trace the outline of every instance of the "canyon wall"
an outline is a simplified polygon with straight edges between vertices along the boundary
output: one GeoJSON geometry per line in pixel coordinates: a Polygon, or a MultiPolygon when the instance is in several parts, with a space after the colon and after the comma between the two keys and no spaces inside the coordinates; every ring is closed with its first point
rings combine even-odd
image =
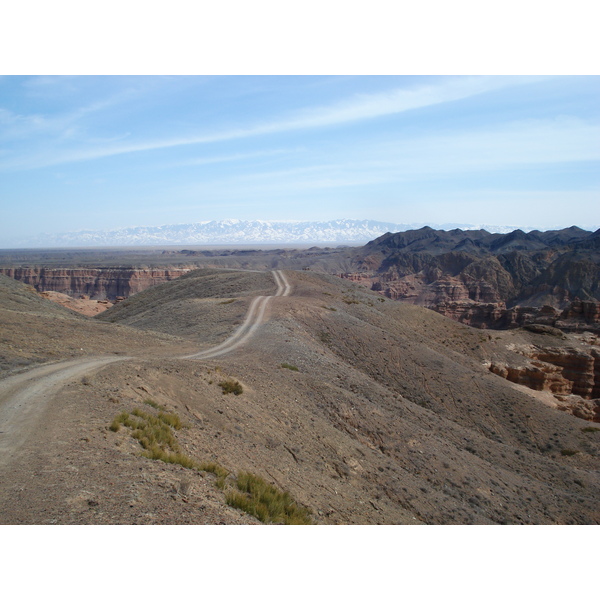
{"type": "Polygon", "coordinates": [[[172,269],[138,269],[117,267],[113,268],[72,268],[67,269],[57,268],[18,267],[16,268],[0,268],[0,273],[32,286],[39,292],[57,292],[74,297],[84,296],[96,300],[114,300],[127,297],[158,284],[172,280],[186,273],[190,270],[186,268],[172,269]]]}
{"type": "Polygon", "coordinates": [[[585,420],[600,422],[600,349],[592,348],[585,350],[569,347],[537,347],[518,351],[519,356],[509,362],[492,362],[489,366],[490,371],[510,381],[530,388],[534,390],[551,392],[559,402],[558,408],[585,420]]]}
{"type": "Polygon", "coordinates": [[[517,230],[507,234],[492,234],[486,231],[438,230],[425,227],[418,230],[386,234],[355,250],[350,261],[351,269],[337,275],[357,282],[392,299],[427,307],[453,319],[475,327],[503,329],[533,324],[547,325],[569,331],[589,330],[600,333],[600,230],[593,233],[574,227],[556,231],[534,231],[527,233],[517,230]]]}
{"type": "Polygon", "coordinates": [[[518,305],[508,308],[499,287],[490,281],[475,280],[467,284],[456,277],[441,277],[430,282],[424,273],[406,275],[396,280],[393,274],[375,275],[364,273],[342,273],[340,277],[353,281],[380,293],[389,298],[426,307],[452,319],[470,326],[485,329],[509,329],[534,324],[551,326],[569,332],[591,331],[600,334],[600,302],[593,300],[582,301],[578,298],[568,301],[569,295],[562,289],[553,290],[555,303],[565,308],[560,308],[547,304],[536,306],[518,305]]]}
{"type": "Polygon", "coordinates": [[[539,307],[525,306],[518,306],[507,308],[505,302],[487,303],[480,303],[472,301],[452,302],[441,302],[427,307],[456,321],[475,327],[486,329],[506,329],[522,327],[529,325],[541,325],[550,326],[566,332],[576,332],[589,331],[600,334],[600,302],[576,300],[572,302],[562,311],[548,305],[539,307]]]}

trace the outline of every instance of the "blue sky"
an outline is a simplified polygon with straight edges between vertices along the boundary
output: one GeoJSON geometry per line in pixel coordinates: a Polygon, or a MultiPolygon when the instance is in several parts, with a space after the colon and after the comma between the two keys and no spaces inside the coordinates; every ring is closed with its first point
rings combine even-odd
{"type": "Polygon", "coordinates": [[[578,225],[587,229],[600,227],[600,76],[500,76],[5,76],[0,78],[0,247],[10,245],[10,240],[45,233],[196,222],[231,218],[275,220],[371,219],[404,223],[464,223],[548,227],[578,225]]]}

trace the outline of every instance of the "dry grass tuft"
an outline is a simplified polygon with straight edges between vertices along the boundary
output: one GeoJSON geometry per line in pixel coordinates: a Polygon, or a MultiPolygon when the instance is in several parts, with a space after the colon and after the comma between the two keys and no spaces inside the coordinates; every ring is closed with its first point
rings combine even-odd
{"type": "Polygon", "coordinates": [[[231,490],[226,493],[226,500],[228,504],[244,511],[254,516],[264,523],[275,523],[292,525],[297,524],[311,524],[309,511],[295,502],[288,492],[282,492],[260,477],[248,472],[240,472],[237,477],[236,483],[238,490],[231,490]]]}
{"type": "Polygon", "coordinates": [[[181,452],[179,445],[173,434],[173,429],[178,430],[182,428],[183,424],[177,414],[160,411],[157,416],[136,408],[131,413],[123,412],[115,417],[109,428],[112,432],[117,432],[122,425],[130,429],[132,437],[138,441],[144,450],[143,456],[168,463],[179,464],[187,468],[198,468],[196,461],[181,452]]]}
{"type": "MultiPolygon", "coordinates": [[[[156,415],[135,408],[132,412],[122,412],[114,418],[110,426],[110,430],[116,432],[123,426],[131,429],[131,436],[138,441],[144,450],[141,456],[171,464],[178,464],[185,468],[212,473],[217,477],[215,484],[218,489],[225,490],[226,482],[231,473],[216,462],[199,462],[182,452],[172,430],[181,429],[183,425],[178,415],[161,411],[156,415]]],[[[244,511],[265,523],[296,524],[311,524],[309,511],[295,502],[288,492],[282,492],[260,477],[248,472],[240,472],[233,480],[237,488],[225,491],[225,499],[228,504],[244,511]]]]}

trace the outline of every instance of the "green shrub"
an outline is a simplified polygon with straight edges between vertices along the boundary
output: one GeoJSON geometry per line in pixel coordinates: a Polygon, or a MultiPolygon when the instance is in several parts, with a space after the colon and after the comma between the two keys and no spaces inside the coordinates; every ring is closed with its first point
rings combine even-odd
{"type": "Polygon", "coordinates": [[[228,379],[223,381],[218,384],[223,390],[223,394],[227,394],[232,393],[235,395],[239,395],[243,393],[243,388],[241,384],[237,381],[233,379],[228,379]]]}
{"type": "Polygon", "coordinates": [[[287,363],[283,363],[279,366],[282,368],[285,368],[294,371],[299,371],[298,367],[295,366],[287,363]]]}
{"type": "Polygon", "coordinates": [[[600,431],[600,428],[589,426],[581,429],[582,432],[591,433],[600,431]]]}
{"type": "Polygon", "coordinates": [[[177,414],[173,413],[164,412],[160,411],[158,415],[158,419],[164,423],[177,430],[183,429],[184,425],[177,414]]]}
{"type": "Polygon", "coordinates": [[[202,471],[209,472],[215,474],[217,477],[215,484],[218,489],[223,490],[225,487],[225,481],[229,473],[226,469],[217,463],[213,462],[206,462],[200,464],[198,468],[202,471]]]}
{"type": "Polygon", "coordinates": [[[190,457],[180,452],[170,452],[162,449],[154,445],[152,448],[142,453],[142,456],[155,460],[160,460],[163,462],[170,464],[179,464],[185,468],[198,470],[198,464],[190,457]]]}
{"type": "MultiPolygon", "coordinates": [[[[131,413],[123,412],[115,417],[110,426],[111,431],[117,432],[122,425],[130,429],[132,437],[138,441],[144,450],[141,456],[171,464],[179,464],[185,468],[212,473],[217,476],[215,486],[224,491],[229,471],[215,462],[206,462],[200,463],[182,452],[173,434],[173,429],[179,429],[183,426],[177,414],[160,411],[158,415],[153,415],[136,408],[131,413]]],[[[240,472],[235,480],[236,489],[230,489],[224,493],[227,503],[254,516],[264,523],[303,524],[311,523],[308,509],[297,504],[288,492],[281,492],[260,477],[247,472],[240,472]]]]}

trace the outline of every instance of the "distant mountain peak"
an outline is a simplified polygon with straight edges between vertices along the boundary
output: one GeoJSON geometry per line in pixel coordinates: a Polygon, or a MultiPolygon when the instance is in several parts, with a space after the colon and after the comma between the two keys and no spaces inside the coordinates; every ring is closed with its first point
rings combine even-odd
{"type": "MultiPolygon", "coordinates": [[[[517,228],[509,226],[469,225],[455,223],[443,225],[427,223],[408,224],[370,220],[342,219],[323,221],[285,221],[245,220],[233,218],[225,220],[201,221],[194,223],[153,226],[140,226],[100,231],[88,230],[55,234],[45,234],[9,242],[5,248],[97,247],[190,245],[188,246],[263,244],[329,244],[362,245],[383,235],[415,230],[428,237],[440,230],[476,230],[481,231],[484,226],[487,233],[509,233],[517,228]]],[[[530,231],[534,228],[521,228],[530,231]]]]}

